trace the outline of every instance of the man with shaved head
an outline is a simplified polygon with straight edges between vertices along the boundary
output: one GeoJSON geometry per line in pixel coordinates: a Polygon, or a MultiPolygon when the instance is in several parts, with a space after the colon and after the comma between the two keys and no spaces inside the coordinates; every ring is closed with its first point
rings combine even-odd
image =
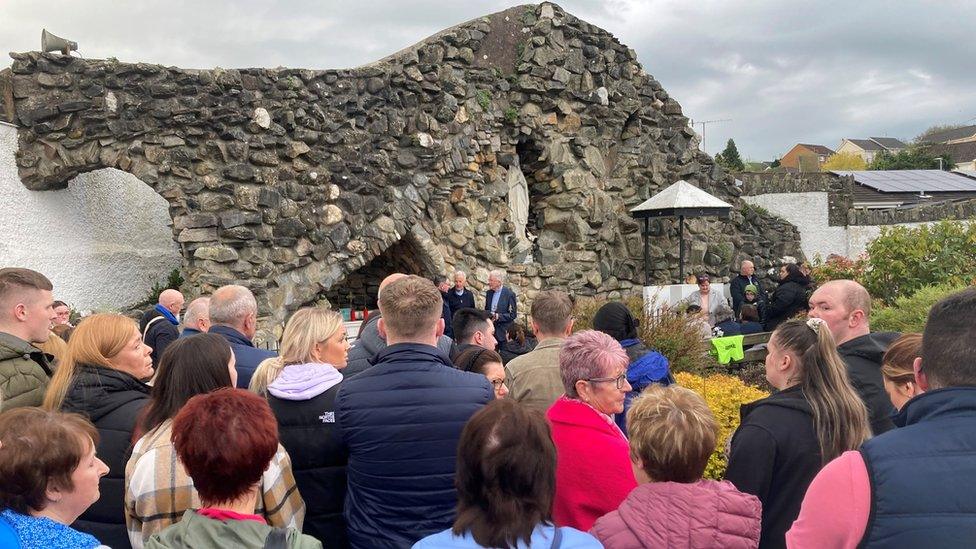
{"type": "MultiPolygon", "coordinates": [[[[372,365],[377,354],[387,347],[385,337],[378,329],[378,322],[382,315],[380,312],[371,312],[368,320],[364,322],[360,329],[358,337],[349,351],[347,357],[347,366],[342,371],[343,376],[348,378],[367,369],[372,365]]],[[[408,276],[403,273],[392,273],[381,281],[377,294],[378,302],[384,289],[393,283],[408,276]]],[[[454,341],[446,335],[441,335],[437,342],[437,347],[450,357],[454,341]]]]}
{"type": "MultiPolygon", "coordinates": [[[[755,267],[753,262],[749,260],[742,260],[740,267],[739,275],[733,278],[730,282],[730,291],[732,299],[733,310],[737,319],[740,312],[741,306],[745,300],[745,290],[746,286],[753,285],[758,289],[760,286],[757,278],[755,275],[755,267]]],[[[764,294],[761,292],[757,294],[758,301],[764,301],[764,294]]]]}
{"type": "Polygon", "coordinates": [[[824,319],[837,345],[837,350],[847,366],[849,378],[867,407],[872,430],[876,436],[895,427],[891,418],[894,409],[884,388],[883,378],[880,370],[883,356],[888,347],[900,334],[892,332],[871,333],[869,323],[871,307],[871,297],[864,287],[852,280],[835,280],[826,283],[816,290],[810,298],[808,317],[824,319]]]}
{"type": "Polygon", "coordinates": [[[140,321],[140,330],[143,336],[143,340],[152,350],[151,358],[154,368],[158,367],[159,359],[167,346],[179,337],[179,315],[184,305],[184,296],[176,289],[166,289],[160,293],[157,304],[151,309],[145,312],[140,321]]]}

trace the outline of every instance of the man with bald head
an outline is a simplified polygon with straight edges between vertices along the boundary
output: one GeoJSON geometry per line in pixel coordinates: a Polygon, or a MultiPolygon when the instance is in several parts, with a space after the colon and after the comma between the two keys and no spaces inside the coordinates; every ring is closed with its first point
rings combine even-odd
{"type": "MultiPolygon", "coordinates": [[[[752,261],[748,260],[742,260],[740,267],[739,275],[733,278],[730,282],[730,290],[734,314],[737,319],[740,313],[741,307],[745,300],[745,288],[749,285],[754,285],[757,289],[760,287],[758,280],[755,276],[755,267],[752,261]]],[[[764,301],[764,297],[761,291],[757,296],[760,301],[764,301]]]]}
{"type": "MultiPolygon", "coordinates": [[[[380,311],[371,312],[369,318],[360,328],[359,335],[348,352],[347,359],[347,366],[342,371],[344,378],[348,378],[369,368],[373,363],[375,358],[379,352],[386,348],[387,344],[384,335],[378,330],[378,322],[382,315],[380,311]]],[[[403,273],[392,273],[381,281],[377,295],[378,302],[385,287],[408,276],[403,273]]],[[[446,335],[441,335],[437,341],[437,347],[450,357],[454,341],[446,335]]]]}
{"type": "Polygon", "coordinates": [[[881,370],[882,358],[888,347],[900,334],[892,332],[871,333],[869,323],[871,307],[871,297],[864,287],[852,280],[835,280],[826,283],[815,291],[809,301],[808,317],[821,319],[825,321],[837,345],[837,351],[846,364],[850,380],[867,407],[873,435],[878,435],[895,427],[890,416],[895,410],[885,390],[881,370]]]}
{"type": "Polygon", "coordinates": [[[145,344],[152,348],[151,358],[154,368],[158,367],[160,357],[167,346],[179,337],[179,315],[183,308],[185,302],[184,297],[177,289],[166,289],[160,293],[157,304],[151,309],[145,312],[140,321],[140,329],[145,344]]]}

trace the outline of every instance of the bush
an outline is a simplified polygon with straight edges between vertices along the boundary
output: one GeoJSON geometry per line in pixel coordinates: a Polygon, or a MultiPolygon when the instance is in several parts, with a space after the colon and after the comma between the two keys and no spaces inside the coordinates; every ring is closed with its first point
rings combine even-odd
{"type": "Polygon", "coordinates": [[[870,322],[872,330],[877,331],[914,332],[921,333],[924,329],[928,314],[931,308],[936,302],[953,293],[963,290],[967,287],[963,285],[944,284],[935,286],[927,286],[919,290],[909,297],[899,297],[891,306],[875,308],[872,312],[870,322]]]}
{"type": "Polygon", "coordinates": [[[916,228],[897,226],[883,228],[879,237],[870,243],[867,249],[869,267],[860,281],[874,298],[890,304],[900,297],[908,297],[924,287],[943,284],[962,285],[972,284],[976,275],[976,222],[964,224],[954,221],[944,220],[932,225],[923,225],[916,228]]]}
{"type": "MultiPolygon", "coordinates": [[[[579,331],[593,329],[593,319],[597,311],[610,300],[590,297],[580,297],[576,298],[574,310],[574,331],[579,331]]],[[[643,298],[640,296],[630,296],[618,300],[626,306],[634,317],[639,319],[643,317],[643,298]]]]}
{"type": "Polygon", "coordinates": [[[716,448],[709,461],[704,474],[705,478],[719,480],[723,478],[727,465],[726,444],[739,425],[741,405],[766,397],[768,393],[744,383],[736,377],[722,374],[714,374],[704,377],[685,372],[675,375],[677,383],[694,391],[702,396],[715,416],[719,426],[719,434],[716,448]]]}
{"type": "Polygon", "coordinates": [[[838,279],[847,279],[859,281],[863,280],[864,273],[867,267],[867,257],[863,254],[856,259],[851,259],[834,254],[830,254],[824,262],[818,254],[815,258],[811,270],[812,278],[819,284],[838,279]]]}
{"type": "MultiPolygon", "coordinates": [[[[669,360],[671,372],[688,372],[703,373],[716,366],[715,360],[707,354],[711,345],[702,336],[700,328],[687,317],[675,309],[665,309],[652,314],[645,314],[643,297],[633,296],[621,300],[636,318],[640,319],[638,336],[645,346],[661,353],[669,360]]],[[[574,331],[592,329],[593,324],[592,320],[599,308],[605,304],[608,300],[589,298],[579,298],[576,302],[574,331]]]]}
{"type": "Polygon", "coordinates": [[[168,275],[165,285],[157,281],[153,281],[146,299],[146,303],[153,304],[157,303],[160,294],[167,289],[174,289],[179,290],[184,282],[184,279],[178,269],[173,269],[168,275]]]}

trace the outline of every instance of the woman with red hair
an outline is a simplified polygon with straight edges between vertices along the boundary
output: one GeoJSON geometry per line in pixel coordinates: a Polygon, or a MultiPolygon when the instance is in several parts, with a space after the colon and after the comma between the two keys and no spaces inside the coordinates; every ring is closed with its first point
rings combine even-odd
{"type": "Polygon", "coordinates": [[[278,431],[276,419],[265,400],[243,389],[226,388],[193,397],[185,404],[173,420],[172,439],[178,458],[191,478],[202,502],[202,508],[187,511],[179,522],[150,537],[146,549],[216,547],[259,548],[268,547],[284,547],[304,549],[322,548],[322,543],[291,528],[272,528],[262,516],[253,514],[259,494],[262,476],[278,450],[278,431]]]}

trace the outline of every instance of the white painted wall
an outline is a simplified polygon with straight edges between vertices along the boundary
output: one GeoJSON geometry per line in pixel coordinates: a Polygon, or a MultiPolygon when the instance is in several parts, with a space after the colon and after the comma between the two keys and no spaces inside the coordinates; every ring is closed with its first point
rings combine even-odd
{"type": "Polygon", "coordinates": [[[181,266],[181,256],[173,239],[167,201],[133,175],[114,169],[100,170],[75,177],[65,190],[36,192],[27,190],[19,179],[14,157],[17,145],[16,128],[0,123],[0,266],[26,267],[42,272],[53,281],[55,298],[63,300],[79,310],[115,309],[138,303],[145,298],[153,281],[164,281],[169,272],[181,266]]]}
{"type": "MultiPolygon", "coordinates": [[[[771,213],[797,226],[801,236],[801,248],[807,258],[812,261],[819,254],[823,260],[832,253],[853,258],[864,252],[870,242],[879,236],[882,226],[872,225],[838,227],[828,225],[828,197],[826,192],[807,192],[803,193],[780,193],[741,197],[748,203],[762,207],[771,213]]],[[[900,225],[911,228],[917,227],[927,223],[908,223],[900,225]]]]}
{"type": "Polygon", "coordinates": [[[741,197],[748,203],[762,207],[772,214],[789,222],[798,228],[801,238],[801,249],[808,260],[813,260],[818,253],[823,259],[831,254],[848,255],[847,231],[845,227],[832,227],[828,225],[828,197],[826,192],[805,192],[801,193],[781,193],[741,197]]]}

